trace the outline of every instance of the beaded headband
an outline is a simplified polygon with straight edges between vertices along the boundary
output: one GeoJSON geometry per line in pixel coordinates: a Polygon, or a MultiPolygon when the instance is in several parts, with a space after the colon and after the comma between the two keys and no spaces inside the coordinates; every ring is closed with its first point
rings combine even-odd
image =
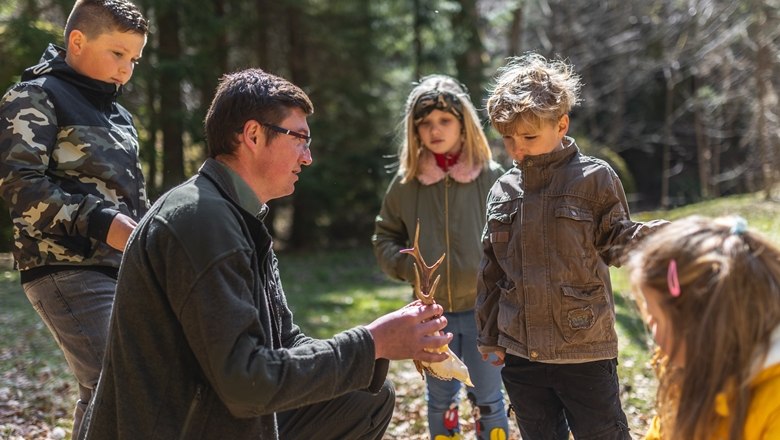
{"type": "Polygon", "coordinates": [[[415,126],[419,124],[424,118],[434,110],[439,110],[448,112],[454,115],[463,123],[463,105],[459,98],[450,92],[438,90],[432,90],[422,94],[416,101],[412,109],[412,113],[415,126]]]}

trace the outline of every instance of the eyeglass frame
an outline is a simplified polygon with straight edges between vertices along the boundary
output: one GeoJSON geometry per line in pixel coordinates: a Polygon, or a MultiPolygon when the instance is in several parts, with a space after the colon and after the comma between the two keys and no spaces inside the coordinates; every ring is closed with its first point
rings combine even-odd
{"type": "Polygon", "coordinates": [[[312,136],[308,135],[295,131],[283,128],[275,125],[264,123],[259,123],[262,125],[278,133],[289,135],[294,137],[305,141],[305,147],[308,148],[310,147],[312,140],[312,136]]]}

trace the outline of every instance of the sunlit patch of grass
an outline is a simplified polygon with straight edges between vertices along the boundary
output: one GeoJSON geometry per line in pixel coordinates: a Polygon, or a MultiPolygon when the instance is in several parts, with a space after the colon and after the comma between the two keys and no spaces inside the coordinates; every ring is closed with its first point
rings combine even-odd
{"type": "Polygon", "coordinates": [[[655,392],[657,381],[650,365],[651,355],[651,337],[639,314],[636,304],[630,291],[626,270],[611,268],[611,274],[616,310],[616,329],[619,340],[618,372],[621,385],[621,402],[628,419],[630,428],[635,434],[644,432],[654,412],[655,392]]]}
{"type": "Polygon", "coordinates": [[[328,338],[339,332],[360,324],[368,324],[381,315],[398,308],[411,301],[411,289],[408,285],[388,279],[377,266],[370,248],[364,248],[320,253],[292,254],[280,256],[280,272],[288,301],[296,322],[307,335],[320,338],[328,338]]]}
{"type": "Polygon", "coordinates": [[[18,272],[4,269],[0,274],[0,356],[0,430],[6,438],[46,438],[49,428],[59,427],[69,432],[72,424],[71,413],[77,395],[75,382],[68,369],[61,351],[25,296],[19,283],[18,272]]]}

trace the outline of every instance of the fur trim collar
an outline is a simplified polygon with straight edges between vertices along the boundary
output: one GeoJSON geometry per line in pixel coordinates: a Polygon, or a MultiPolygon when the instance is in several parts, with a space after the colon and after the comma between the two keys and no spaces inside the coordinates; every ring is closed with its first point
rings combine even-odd
{"type": "Polygon", "coordinates": [[[425,149],[421,155],[419,163],[417,178],[423,185],[431,185],[443,180],[447,174],[458,183],[468,183],[474,180],[479,176],[482,167],[475,165],[469,168],[465,164],[461,162],[463,155],[461,155],[457,163],[451,166],[448,172],[443,171],[436,163],[435,157],[429,150],[425,149]]]}

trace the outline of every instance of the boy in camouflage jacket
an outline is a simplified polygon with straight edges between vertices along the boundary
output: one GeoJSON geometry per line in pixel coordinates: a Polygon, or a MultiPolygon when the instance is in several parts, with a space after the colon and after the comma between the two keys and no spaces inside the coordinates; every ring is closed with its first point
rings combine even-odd
{"type": "Polygon", "coordinates": [[[25,70],[19,83],[10,88],[0,102],[0,195],[9,207],[14,227],[14,257],[24,292],[55,338],[79,384],[79,398],[74,415],[73,438],[77,436],[82,416],[99,376],[122,251],[137,221],[148,209],[141,168],[138,158],[138,138],[131,116],[116,100],[129,79],[146,43],[147,22],[136,7],[125,0],[77,0],[64,29],[67,50],[50,44],[38,64],[25,70]]]}

